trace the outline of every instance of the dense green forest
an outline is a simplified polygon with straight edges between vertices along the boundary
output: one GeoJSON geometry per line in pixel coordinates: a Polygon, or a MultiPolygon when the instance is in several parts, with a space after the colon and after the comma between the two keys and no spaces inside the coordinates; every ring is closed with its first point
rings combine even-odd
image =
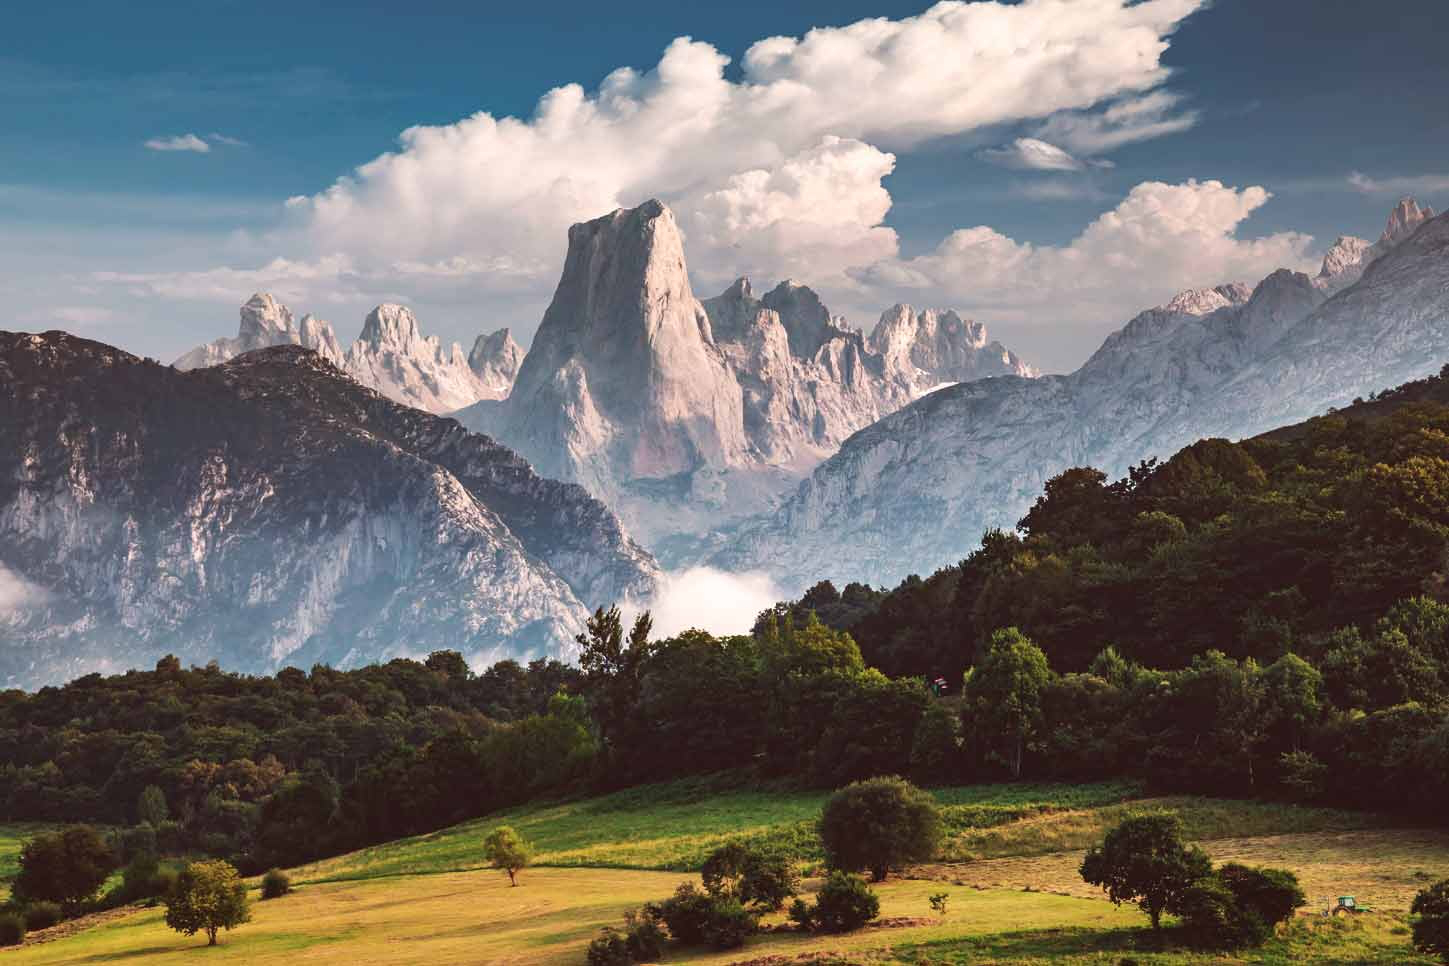
{"type": "Polygon", "coordinates": [[[0,818],[139,825],[161,851],[223,854],[253,872],[441,826],[528,799],[575,794],[694,773],[735,770],[741,778],[833,787],[871,775],[900,773],[924,784],[993,779],[1139,777],[1158,787],[1449,814],[1449,608],[1444,580],[1449,533],[1449,378],[1410,384],[1332,415],[1239,444],[1207,439],[1115,482],[1087,467],[1054,478],[1014,532],[989,532],[967,561],[885,591],[824,583],[760,616],[752,635],[720,638],[698,631],[656,641],[646,617],[628,627],[616,611],[599,611],[580,635],[580,664],[503,662],[477,675],[452,651],[350,671],[288,668],[271,677],[249,677],[163,660],[155,670],[83,677],[63,687],[0,693],[0,818]]]}

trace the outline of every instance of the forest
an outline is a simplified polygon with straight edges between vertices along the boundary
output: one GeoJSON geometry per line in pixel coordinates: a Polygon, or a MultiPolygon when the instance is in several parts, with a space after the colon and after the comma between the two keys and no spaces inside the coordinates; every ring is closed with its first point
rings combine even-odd
{"type": "Polygon", "coordinates": [[[1014,532],[991,531],[962,563],[887,590],[823,583],[759,616],[752,634],[720,638],[698,630],[656,640],[647,615],[632,623],[602,608],[581,632],[578,665],[503,662],[476,674],[456,651],[345,671],[319,666],[250,677],[164,659],[152,670],[85,676],[60,687],[0,693],[0,819],[87,822],[125,830],[159,853],[211,853],[255,873],[434,828],[529,800],[578,795],[691,774],[727,771],[740,781],[836,787],[867,776],[900,774],[918,783],[1136,777],[1153,788],[1399,810],[1439,819],[1449,812],[1449,601],[1444,584],[1449,532],[1449,379],[1441,376],[1406,385],[1327,416],[1240,443],[1206,439],[1114,482],[1090,467],[1054,477],[1014,532]]]}

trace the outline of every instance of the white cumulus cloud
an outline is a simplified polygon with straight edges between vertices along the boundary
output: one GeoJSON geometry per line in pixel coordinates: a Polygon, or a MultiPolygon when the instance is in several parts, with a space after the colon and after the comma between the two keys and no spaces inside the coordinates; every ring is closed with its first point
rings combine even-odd
{"type": "Polygon", "coordinates": [[[1035,138],[1023,137],[1001,146],[984,150],[978,153],[982,159],[1001,166],[1019,170],[1064,171],[1079,171],[1087,167],[1084,163],[1056,145],[1035,138]]]}
{"type": "Polygon", "coordinates": [[[1233,188],[1218,181],[1189,181],[1179,185],[1151,182],[1138,184],[1115,208],[1102,214],[1065,246],[1048,246],[1016,241],[985,225],[954,231],[932,252],[913,258],[879,263],[862,273],[865,281],[911,302],[913,293],[925,292],[975,314],[995,318],[1037,318],[1049,313],[1051,322],[1123,321],[1137,310],[1165,301],[1180,290],[1235,280],[1255,282],[1276,267],[1311,269],[1310,237],[1293,231],[1246,239],[1237,234],[1242,223],[1271,197],[1262,187],[1233,188]]]}
{"type": "Polygon", "coordinates": [[[149,150],[161,152],[181,152],[210,153],[211,145],[205,140],[192,133],[182,135],[151,138],[144,142],[144,146],[149,150]]]}

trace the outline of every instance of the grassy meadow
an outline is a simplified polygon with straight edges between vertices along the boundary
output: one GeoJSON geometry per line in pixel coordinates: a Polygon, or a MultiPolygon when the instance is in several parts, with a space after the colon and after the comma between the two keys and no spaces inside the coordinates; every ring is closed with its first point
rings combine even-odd
{"type": "MultiPolygon", "coordinates": [[[[772,966],[815,954],[838,963],[1118,963],[1126,957],[1141,963],[1427,963],[1409,950],[1405,911],[1412,891],[1449,874],[1449,832],[1390,827],[1368,814],[1188,797],[1146,798],[1130,783],[1073,786],[1034,784],[937,789],[949,832],[942,859],[877,886],[882,905],[879,923],[845,936],[821,937],[781,929],[782,914],[766,920],[772,928],[732,952],[668,949],[667,963],[743,963],[772,966]],[[1135,907],[1115,907],[1076,876],[1081,851],[1124,815],[1147,807],[1173,809],[1214,857],[1283,866],[1299,873],[1314,909],[1325,894],[1354,893],[1376,910],[1348,921],[1305,914],[1265,947],[1221,960],[1159,947],[1135,907]],[[944,890],[950,897],[944,919],[932,912],[927,897],[944,890]]],[[[254,919],[208,950],[203,936],[187,938],[165,928],[160,908],[113,913],[88,928],[55,938],[40,933],[20,949],[0,951],[0,966],[113,962],[307,964],[407,963],[582,964],[586,945],[604,925],[618,925],[625,911],[664,897],[693,876],[705,854],[722,842],[739,838],[793,847],[808,874],[818,871],[820,847],[812,826],[826,795],[814,792],[730,788],[719,778],[672,782],[585,800],[530,806],[293,870],[294,894],[254,905],[254,919]],[[481,839],[498,824],[511,824],[537,847],[535,863],[512,889],[505,875],[483,867],[481,839]]]]}

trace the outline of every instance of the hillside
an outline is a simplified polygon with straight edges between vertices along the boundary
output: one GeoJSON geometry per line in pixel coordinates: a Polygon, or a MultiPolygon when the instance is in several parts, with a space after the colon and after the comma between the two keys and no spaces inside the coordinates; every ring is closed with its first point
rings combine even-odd
{"type": "Polygon", "coordinates": [[[592,607],[648,594],[659,572],[651,556],[633,542],[612,513],[578,487],[543,479],[513,452],[450,421],[398,405],[356,383],[316,354],[293,345],[255,351],[217,367],[179,372],[98,343],[56,333],[0,336],[0,564],[30,592],[3,616],[7,647],[0,651],[0,681],[12,686],[51,683],[93,671],[148,667],[168,651],[200,665],[213,660],[250,671],[321,662],[344,666],[454,646],[478,661],[560,654],[592,607]]]}
{"type": "MultiPolygon", "coordinates": [[[[1245,962],[1308,962],[1417,963],[1401,936],[1402,908],[1423,875],[1449,870],[1449,838],[1402,828],[1356,831],[1382,822],[1363,815],[1197,800],[1119,802],[1129,788],[1034,786],[1012,789],[977,787],[938,789],[958,841],[995,833],[999,858],[923,866],[880,885],[882,921],[893,924],[837,937],[811,937],[789,932],[766,932],[736,951],[669,950],[667,963],[774,962],[764,957],[830,952],[845,962],[971,961],[988,954],[994,963],[1101,962],[1104,955],[1132,955],[1142,963],[1189,962],[1185,953],[1153,953],[1135,909],[1114,907],[1071,874],[1080,853],[1039,850],[1042,826],[1096,833],[1124,808],[1175,807],[1214,856],[1286,864],[1302,876],[1316,906],[1332,892],[1353,891],[1380,911],[1348,928],[1308,916],[1245,962]],[[944,889],[951,897],[946,917],[932,916],[926,897],[944,889]]],[[[702,848],[720,834],[767,834],[777,839],[818,812],[820,798],[769,792],[737,793],[706,781],[650,787],[598,799],[513,810],[468,825],[294,871],[297,890],[285,898],[256,904],[256,920],[227,935],[210,956],[230,962],[281,963],[303,955],[309,962],[580,964],[586,943],[630,908],[667,894],[698,867],[698,854],[669,871],[647,871],[677,862],[679,842],[702,848]],[[524,872],[516,890],[495,870],[482,869],[477,852],[482,831],[504,821],[524,831],[540,849],[536,866],[524,872]],[[453,851],[440,846],[448,841],[470,846],[453,851]]],[[[138,910],[71,936],[4,953],[15,964],[56,964],[144,955],[149,963],[189,962],[198,943],[164,929],[157,910],[138,910]]]]}

